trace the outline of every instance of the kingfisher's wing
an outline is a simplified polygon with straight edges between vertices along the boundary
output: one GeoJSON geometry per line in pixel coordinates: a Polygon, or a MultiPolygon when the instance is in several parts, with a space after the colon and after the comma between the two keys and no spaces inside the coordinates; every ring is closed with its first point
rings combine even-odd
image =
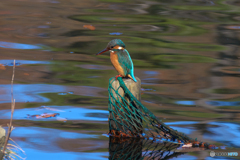
{"type": "Polygon", "coordinates": [[[130,56],[130,55],[126,49],[122,50],[124,51],[118,52],[118,59],[119,63],[123,69],[124,71],[125,76],[127,76],[129,74],[135,82],[137,81],[134,76],[134,68],[132,60],[130,56]]]}

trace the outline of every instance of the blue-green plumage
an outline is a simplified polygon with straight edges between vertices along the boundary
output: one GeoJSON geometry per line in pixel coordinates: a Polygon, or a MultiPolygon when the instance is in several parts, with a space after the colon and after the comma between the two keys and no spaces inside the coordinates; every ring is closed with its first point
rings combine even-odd
{"type": "Polygon", "coordinates": [[[122,68],[123,68],[125,76],[127,77],[127,75],[130,75],[135,82],[137,81],[134,76],[134,68],[133,63],[131,59],[130,55],[126,49],[118,51],[114,52],[118,55],[118,61],[122,68]]]}
{"type": "Polygon", "coordinates": [[[107,51],[111,51],[110,57],[111,59],[111,61],[116,70],[118,71],[120,75],[124,77],[128,77],[132,79],[136,82],[138,82],[137,81],[134,76],[134,68],[132,60],[129,53],[125,48],[125,44],[119,39],[114,39],[110,41],[105,49],[97,54],[98,55],[103,53],[107,51]]]}

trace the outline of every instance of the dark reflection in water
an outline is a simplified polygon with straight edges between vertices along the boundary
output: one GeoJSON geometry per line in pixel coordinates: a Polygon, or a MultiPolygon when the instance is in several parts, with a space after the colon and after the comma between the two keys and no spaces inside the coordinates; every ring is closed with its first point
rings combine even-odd
{"type": "Polygon", "coordinates": [[[112,160],[123,160],[127,159],[136,160],[147,159],[145,160],[160,159],[169,159],[177,157],[181,159],[187,158],[185,159],[194,158],[196,157],[192,156],[187,156],[189,155],[184,156],[184,152],[175,152],[180,146],[180,144],[176,144],[167,142],[154,142],[150,140],[136,139],[122,139],[111,137],[109,139],[109,159],[112,160]]]}
{"type": "Polygon", "coordinates": [[[178,104],[183,105],[195,105],[196,104],[195,101],[177,101],[174,103],[178,104]]]}

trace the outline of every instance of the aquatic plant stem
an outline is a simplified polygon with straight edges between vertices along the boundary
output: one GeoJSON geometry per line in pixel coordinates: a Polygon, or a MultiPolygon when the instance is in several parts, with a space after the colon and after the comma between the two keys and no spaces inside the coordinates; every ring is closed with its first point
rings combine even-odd
{"type": "Polygon", "coordinates": [[[14,60],[13,71],[11,85],[11,115],[10,124],[8,124],[8,131],[7,135],[3,149],[2,153],[3,151],[3,155],[4,154],[7,144],[9,140],[10,136],[11,133],[14,128],[13,129],[12,122],[13,116],[15,105],[15,99],[13,99],[13,84],[15,72],[15,58],[14,60]]]}

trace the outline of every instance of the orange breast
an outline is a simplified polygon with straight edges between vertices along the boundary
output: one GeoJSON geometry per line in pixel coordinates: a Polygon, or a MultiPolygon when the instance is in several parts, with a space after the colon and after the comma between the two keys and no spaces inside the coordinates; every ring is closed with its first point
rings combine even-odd
{"type": "Polygon", "coordinates": [[[116,53],[115,55],[115,52],[111,52],[110,55],[110,59],[115,69],[116,69],[118,73],[124,77],[125,77],[123,68],[121,67],[118,61],[118,57],[116,53]]]}

